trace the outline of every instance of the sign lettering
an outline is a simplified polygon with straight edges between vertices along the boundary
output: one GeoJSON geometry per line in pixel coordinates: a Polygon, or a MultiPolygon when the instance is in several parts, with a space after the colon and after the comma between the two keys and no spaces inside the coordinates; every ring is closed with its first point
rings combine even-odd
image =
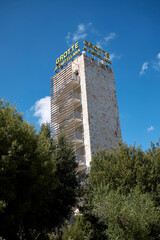
{"type": "Polygon", "coordinates": [[[84,47],[83,49],[87,52],[93,55],[106,62],[107,63],[112,64],[110,60],[109,60],[110,58],[109,53],[105,51],[100,48],[97,47],[85,40],[84,43],[84,47]]]}
{"type": "Polygon", "coordinates": [[[63,55],[62,55],[58,58],[56,60],[56,65],[55,72],[60,68],[66,63],[70,60],[76,55],[80,52],[79,45],[79,44],[77,41],[73,46],[66,51],[65,51],[63,55]]]}

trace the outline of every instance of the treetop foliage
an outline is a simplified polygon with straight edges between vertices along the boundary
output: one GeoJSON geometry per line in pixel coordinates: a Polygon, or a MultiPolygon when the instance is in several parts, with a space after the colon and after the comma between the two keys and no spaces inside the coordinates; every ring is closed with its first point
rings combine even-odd
{"type": "Polygon", "coordinates": [[[69,218],[72,212],[72,208],[70,208],[76,204],[76,193],[78,185],[76,177],[76,169],[77,165],[75,161],[75,156],[70,143],[68,143],[64,135],[60,136],[57,141],[53,141],[50,135],[50,126],[47,124],[42,125],[38,134],[36,134],[36,129],[30,124],[23,120],[23,115],[17,111],[15,107],[10,105],[2,100],[0,100],[0,235],[8,240],[11,239],[18,239],[24,234],[26,239],[35,239],[38,235],[38,239],[46,239],[49,232],[62,225],[65,219],[69,218]]]}
{"type": "Polygon", "coordinates": [[[113,151],[108,151],[106,152],[103,150],[98,151],[94,156],[91,165],[91,170],[89,176],[89,182],[91,189],[93,185],[93,187],[106,186],[113,190],[117,190],[125,194],[129,193],[131,189],[137,187],[143,193],[149,192],[159,203],[160,199],[160,150],[159,146],[152,145],[151,149],[150,149],[145,152],[139,147],[132,146],[128,147],[127,144],[120,143],[120,147],[113,151]]]}
{"type": "MultiPolygon", "coordinates": [[[[139,239],[143,240],[150,239],[160,239],[160,148],[158,142],[155,146],[152,142],[150,149],[144,152],[141,147],[129,146],[126,144],[120,143],[119,148],[109,151],[101,150],[95,153],[91,164],[91,168],[86,187],[85,202],[83,209],[83,215],[85,216],[86,220],[91,222],[95,233],[98,232],[98,239],[106,239],[110,240],[115,239],[133,240],[139,239]],[[99,226],[101,226],[101,230],[99,232],[99,226]]],[[[94,239],[97,235],[94,235],[94,237],[89,239],[94,239]]]]}

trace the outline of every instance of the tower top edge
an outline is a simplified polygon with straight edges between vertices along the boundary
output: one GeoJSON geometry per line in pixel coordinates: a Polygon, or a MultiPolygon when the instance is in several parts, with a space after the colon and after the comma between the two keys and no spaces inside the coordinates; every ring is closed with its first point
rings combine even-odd
{"type": "Polygon", "coordinates": [[[70,65],[73,63],[77,62],[77,60],[81,59],[79,58],[84,58],[84,61],[88,61],[87,62],[92,64],[95,65],[96,65],[104,69],[105,70],[110,71],[108,72],[113,72],[113,70],[109,65],[105,64],[103,60],[100,61],[98,58],[98,60],[93,57],[88,56],[84,53],[83,52],[81,53],[69,62],[64,66],[57,72],[56,71],[52,78],[51,79],[55,76],[60,74],[63,70],[67,69],[69,66],[70,65]]]}

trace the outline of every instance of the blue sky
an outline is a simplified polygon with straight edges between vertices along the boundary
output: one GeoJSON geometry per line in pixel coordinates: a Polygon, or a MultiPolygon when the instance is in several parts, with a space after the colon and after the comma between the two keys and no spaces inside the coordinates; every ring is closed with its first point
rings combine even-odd
{"type": "Polygon", "coordinates": [[[16,103],[19,111],[24,112],[24,119],[35,125],[38,130],[41,123],[49,120],[50,78],[54,75],[55,61],[71,44],[77,41],[81,42],[85,39],[96,45],[97,44],[110,53],[112,60],[112,67],[114,71],[122,135],[123,140],[130,144],[142,145],[144,149],[149,147],[152,140],[155,144],[160,137],[160,38],[160,0],[137,0],[87,1],[81,0],[82,1],[26,0],[0,0],[0,78],[1,82],[0,89],[0,97],[8,99],[10,103],[16,103]]]}

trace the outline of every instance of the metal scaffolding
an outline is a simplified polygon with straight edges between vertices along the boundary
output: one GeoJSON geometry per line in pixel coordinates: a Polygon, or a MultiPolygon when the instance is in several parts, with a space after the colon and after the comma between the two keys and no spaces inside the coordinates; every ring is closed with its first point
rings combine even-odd
{"type": "Polygon", "coordinates": [[[51,129],[53,138],[56,139],[60,133],[64,132],[67,138],[71,140],[75,140],[76,132],[75,134],[76,128],[75,120],[77,117],[77,115],[75,111],[74,111],[76,107],[80,104],[81,104],[80,98],[80,94],[77,93],[73,90],[78,88],[79,84],[79,77],[72,73],[72,63],[70,62],[66,67],[59,72],[52,78],[51,79],[51,129]]]}
{"type": "Polygon", "coordinates": [[[78,171],[84,170],[85,168],[84,146],[82,116],[81,96],[80,87],[80,79],[77,73],[72,73],[72,61],[66,65],[67,66],[59,71],[51,80],[51,131],[53,139],[57,139],[61,132],[64,132],[68,140],[71,140],[78,164],[78,171]]]}

